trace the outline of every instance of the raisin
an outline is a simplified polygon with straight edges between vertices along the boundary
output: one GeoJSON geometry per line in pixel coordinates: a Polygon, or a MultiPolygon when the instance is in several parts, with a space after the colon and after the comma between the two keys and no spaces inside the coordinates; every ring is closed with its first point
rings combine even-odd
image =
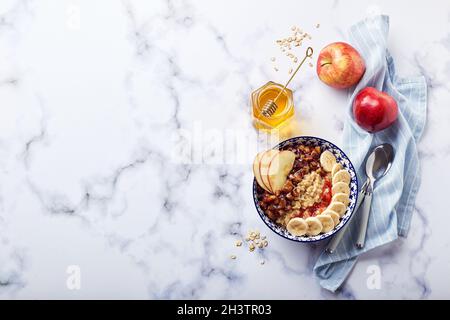
{"type": "Polygon", "coordinates": [[[266,194],[268,195],[265,195],[262,201],[266,203],[271,203],[275,201],[276,199],[277,201],[277,197],[274,195],[266,194]]]}
{"type": "Polygon", "coordinates": [[[276,213],[271,210],[267,210],[266,213],[267,216],[272,220],[276,220],[278,217],[276,213]]]}
{"type": "Polygon", "coordinates": [[[294,174],[293,181],[298,183],[299,182],[301,181],[305,172],[304,173],[305,167],[301,168],[303,169],[297,170],[294,174]]]}
{"type": "Polygon", "coordinates": [[[283,192],[286,193],[291,192],[294,187],[293,183],[289,180],[287,180],[282,189],[283,192]]]}

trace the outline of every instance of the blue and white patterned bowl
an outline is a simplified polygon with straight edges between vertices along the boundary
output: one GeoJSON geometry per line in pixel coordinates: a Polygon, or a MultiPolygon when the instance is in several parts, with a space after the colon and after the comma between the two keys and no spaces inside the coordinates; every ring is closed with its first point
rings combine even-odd
{"type": "Polygon", "coordinates": [[[350,160],[342,150],[332,143],[326,140],[320,138],[309,136],[299,136],[283,141],[273,148],[276,149],[280,149],[290,145],[298,145],[300,144],[308,146],[320,146],[322,152],[327,150],[333,153],[338,163],[341,163],[344,168],[348,170],[351,176],[350,187],[350,202],[348,207],[338,226],[329,232],[315,236],[295,236],[289,233],[285,228],[278,225],[268,218],[259,205],[257,197],[257,182],[255,177],[253,183],[253,197],[256,208],[260,217],[271,230],[277,234],[285,238],[293,241],[310,243],[326,239],[341,229],[349,220],[354,210],[357,201],[358,193],[358,182],[355,170],[350,160]]]}

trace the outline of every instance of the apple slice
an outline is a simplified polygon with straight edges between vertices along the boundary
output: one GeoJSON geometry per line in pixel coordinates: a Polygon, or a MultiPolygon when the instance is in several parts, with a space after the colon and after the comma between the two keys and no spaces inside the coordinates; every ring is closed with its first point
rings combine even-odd
{"type": "Polygon", "coordinates": [[[270,164],[272,160],[279,152],[281,151],[272,149],[265,152],[264,152],[261,158],[259,165],[259,170],[262,182],[262,184],[266,187],[265,189],[272,193],[274,193],[273,192],[270,187],[268,177],[268,172],[270,164]]]}
{"type": "Polygon", "coordinates": [[[253,172],[257,182],[260,187],[269,192],[271,192],[269,188],[263,183],[260,172],[260,163],[263,156],[265,152],[261,152],[256,155],[256,156],[253,163],[253,172]]]}
{"type": "Polygon", "coordinates": [[[278,153],[273,157],[270,163],[267,178],[269,182],[269,189],[274,193],[275,193],[282,189],[289,173],[292,170],[296,156],[293,152],[285,150],[278,153]]]}

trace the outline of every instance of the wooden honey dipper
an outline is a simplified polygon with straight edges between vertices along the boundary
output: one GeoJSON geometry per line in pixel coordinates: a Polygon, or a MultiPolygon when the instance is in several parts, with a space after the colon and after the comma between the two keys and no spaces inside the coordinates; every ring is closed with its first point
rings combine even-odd
{"type": "Polygon", "coordinates": [[[264,105],[262,109],[261,114],[267,118],[271,117],[276,111],[278,107],[276,103],[276,102],[281,95],[285,90],[300,68],[307,58],[311,58],[313,54],[313,49],[309,46],[306,51],[305,57],[303,59],[299,64],[295,71],[294,71],[292,75],[283,87],[275,98],[274,100],[268,100],[264,105]]]}

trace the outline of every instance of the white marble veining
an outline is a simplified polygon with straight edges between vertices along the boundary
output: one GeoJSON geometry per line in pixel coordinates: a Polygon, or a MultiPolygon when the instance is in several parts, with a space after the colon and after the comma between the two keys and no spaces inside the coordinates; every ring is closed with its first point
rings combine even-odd
{"type": "MultiPolygon", "coordinates": [[[[89,298],[258,298],[332,299],[342,298],[450,298],[448,215],[444,205],[449,178],[450,144],[447,133],[450,114],[450,5],[447,1],[355,1],[286,1],[62,0],[1,0],[0,5],[0,299],[89,298]],[[251,91],[269,80],[283,81],[287,74],[283,64],[276,73],[271,66],[270,56],[285,61],[273,41],[287,34],[291,25],[298,25],[312,34],[311,44],[317,51],[327,43],[345,39],[345,28],[363,17],[378,13],[390,14],[391,26],[389,45],[400,75],[425,74],[429,84],[428,122],[420,147],[422,163],[422,182],[409,237],[362,256],[342,290],[334,294],[320,288],[312,275],[312,267],[320,251],[320,245],[308,247],[287,241],[270,232],[256,214],[251,195],[252,172],[248,158],[235,158],[233,146],[243,141],[255,141],[250,123],[248,99],[251,91]],[[268,235],[269,247],[262,253],[250,253],[244,248],[236,248],[233,242],[253,227],[268,235]],[[196,130],[200,132],[203,156],[190,162],[173,150],[196,130]],[[79,265],[81,272],[81,290],[68,290],[66,268],[79,265]],[[381,272],[381,289],[371,290],[366,286],[368,266],[379,265],[381,272]],[[231,147],[217,156],[214,143],[216,135],[229,135],[224,144],[232,140],[231,147]]],[[[301,134],[317,135],[340,144],[343,113],[347,105],[347,95],[320,84],[313,69],[307,67],[293,84],[301,134]]]]}

